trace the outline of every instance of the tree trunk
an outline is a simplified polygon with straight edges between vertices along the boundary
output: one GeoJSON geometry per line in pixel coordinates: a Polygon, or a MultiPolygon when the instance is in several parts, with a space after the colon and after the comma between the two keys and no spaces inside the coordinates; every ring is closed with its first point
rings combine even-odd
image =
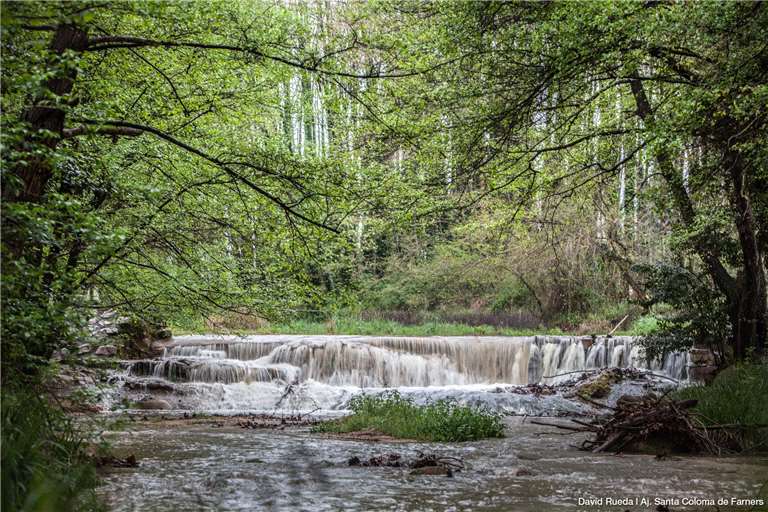
{"type": "Polygon", "coordinates": [[[737,296],[732,304],[732,317],[734,341],[734,355],[741,360],[747,355],[747,351],[751,348],[759,355],[763,355],[766,339],[766,330],[767,304],[765,263],[757,233],[757,223],[747,191],[747,179],[743,161],[739,153],[729,148],[725,153],[724,162],[728,170],[732,185],[731,202],[734,210],[735,222],[741,248],[743,267],[738,277],[737,296]]]}
{"type": "MultiPolygon", "coordinates": [[[[751,347],[760,356],[765,351],[768,304],[764,255],[757,228],[758,224],[749,199],[747,179],[743,161],[739,153],[730,147],[737,142],[730,134],[743,133],[739,127],[728,126],[724,135],[718,137],[720,148],[725,147],[723,160],[732,189],[730,201],[734,212],[734,224],[738,234],[742,257],[742,266],[735,280],[721,262],[718,248],[708,238],[699,236],[694,241],[696,252],[704,263],[715,285],[727,299],[733,338],[732,342],[735,359],[744,359],[751,347]]],[[[670,188],[673,201],[685,225],[694,226],[696,218],[694,206],[680,174],[675,171],[671,154],[662,148],[655,155],[661,173],[670,188]]],[[[646,123],[653,123],[653,112],[640,79],[635,77],[630,83],[637,107],[637,115],[646,123]]]]}
{"type": "MultiPolygon", "coordinates": [[[[34,150],[36,145],[41,144],[51,149],[55,149],[61,138],[66,112],[60,107],[46,98],[46,94],[34,99],[34,104],[23,111],[22,120],[30,126],[30,134],[24,142],[23,150],[34,150]]],[[[5,186],[3,191],[4,201],[35,202],[39,201],[52,174],[51,160],[43,156],[30,158],[25,165],[18,165],[13,172],[20,180],[20,188],[5,186]]],[[[88,35],[82,28],[68,24],[62,24],[57,27],[52,39],[50,48],[57,58],[69,50],[81,52],[88,46],[88,35]]],[[[71,93],[76,75],[74,66],[66,66],[66,71],[47,80],[46,87],[54,97],[63,97],[71,93]]],[[[52,60],[51,65],[56,66],[61,64],[52,60]]]]}
{"type": "MultiPolygon", "coordinates": [[[[28,134],[17,149],[20,153],[31,153],[23,164],[18,164],[11,170],[18,183],[3,182],[2,198],[3,202],[10,203],[18,202],[33,203],[39,202],[53,173],[52,162],[48,155],[36,155],[41,146],[54,151],[60,141],[66,114],[59,104],[50,100],[48,95],[52,95],[57,99],[65,97],[71,93],[76,75],[76,67],[58,61],[66,51],[82,52],[88,46],[88,36],[84,30],[74,25],[63,24],[56,27],[49,49],[55,54],[50,63],[51,67],[64,66],[64,71],[47,80],[45,85],[49,92],[35,98],[32,105],[22,111],[21,120],[29,126],[28,134]]],[[[41,246],[30,247],[23,236],[15,235],[13,229],[7,230],[4,222],[6,234],[5,244],[13,260],[25,259],[34,266],[41,264],[43,253],[41,246]]]]}

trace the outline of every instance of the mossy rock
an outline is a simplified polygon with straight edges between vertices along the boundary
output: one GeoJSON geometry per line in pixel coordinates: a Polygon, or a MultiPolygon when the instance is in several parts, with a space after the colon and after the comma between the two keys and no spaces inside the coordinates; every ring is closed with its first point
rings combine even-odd
{"type": "Polygon", "coordinates": [[[615,372],[609,371],[599,375],[594,379],[582,385],[578,389],[577,394],[583,398],[594,399],[604,398],[609,395],[613,385],[621,381],[621,376],[615,372]]]}

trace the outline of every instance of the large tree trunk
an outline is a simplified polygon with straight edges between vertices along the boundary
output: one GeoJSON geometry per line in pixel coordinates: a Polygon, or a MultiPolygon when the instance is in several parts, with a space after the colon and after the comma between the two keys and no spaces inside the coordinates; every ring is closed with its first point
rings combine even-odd
{"type": "Polygon", "coordinates": [[[764,352],[766,337],[767,298],[766,287],[765,263],[757,233],[757,223],[747,190],[748,183],[743,160],[738,152],[728,147],[724,156],[724,162],[729,173],[732,187],[731,202],[734,210],[735,222],[742,254],[743,267],[738,276],[737,295],[732,303],[731,314],[734,333],[734,355],[741,360],[747,355],[747,350],[751,348],[760,356],[764,352]]]}
{"type": "MultiPolygon", "coordinates": [[[[24,142],[24,150],[33,150],[39,143],[51,149],[55,149],[61,138],[66,112],[59,106],[48,99],[46,94],[34,99],[34,104],[23,111],[22,120],[30,125],[30,134],[24,142]]],[[[51,160],[45,156],[30,158],[25,165],[18,165],[13,172],[20,180],[21,188],[5,186],[3,192],[3,200],[10,201],[35,202],[39,201],[52,174],[51,160]]],[[[62,24],[57,27],[49,47],[58,58],[67,51],[83,52],[88,44],[88,35],[82,28],[68,24],[62,24]]],[[[75,66],[66,66],[66,71],[46,81],[46,88],[54,97],[64,97],[71,93],[76,75],[75,66]]],[[[59,65],[53,61],[51,65],[59,65]]]]}
{"type": "MultiPolygon", "coordinates": [[[[7,203],[21,202],[36,203],[40,201],[53,174],[52,162],[48,155],[38,155],[41,146],[54,151],[60,142],[66,114],[58,102],[51,101],[50,94],[59,99],[72,93],[77,67],[57,62],[66,51],[82,52],[88,46],[88,35],[82,28],[69,24],[62,24],[57,27],[53,35],[50,48],[54,55],[50,63],[51,67],[62,66],[64,70],[46,81],[45,85],[49,93],[35,98],[32,105],[24,109],[21,116],[23,122],[29,125],[28,134],[17,149],[21,153],[29,153],[30,157],[13,168],[12,174],[17,179],[16,183],[3,182],[2,200],[7,203]]],[[[24,237],[15,233],[4,224],[5,244],[13,260],[25,259],[33,265],[39,265],[43,257],[42,248],[38,246],[30,247],[24,237]]]]}

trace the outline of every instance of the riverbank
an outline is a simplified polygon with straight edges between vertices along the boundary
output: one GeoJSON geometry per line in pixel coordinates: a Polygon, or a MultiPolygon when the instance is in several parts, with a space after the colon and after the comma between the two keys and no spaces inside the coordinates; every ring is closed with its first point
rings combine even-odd
{"type": "MultiPolygon", "coordinates": [[[[603,336],[608,332],[593,332],[579,328],[565,329],[556,327],[540,328],[519,328],[488,325],[473,325],[438,321],[413,324],[406,324],[390,320],[365,320],[349,317],[342,317],[325,321],[295,320],[278,323],[263,322],[250,324],[226,324],[209,326],[193,324],[171,326],[175,335],[194,334],[213,330],[225,333],[249,335],[265,334],[328,335],[366,335],[389,336],[491,336],[580,335],[598,334],[603,336]]],[[[648,328],[647,321],[629,325],[622,325],[612,334],[633,336],[644,334],[648,328]]]]}

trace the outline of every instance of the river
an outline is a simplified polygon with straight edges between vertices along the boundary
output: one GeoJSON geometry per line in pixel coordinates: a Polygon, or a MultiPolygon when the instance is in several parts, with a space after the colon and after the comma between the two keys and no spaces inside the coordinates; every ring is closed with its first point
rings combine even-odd
{"type": "MultiPolygon", "coordinates": [[[[755,497],[768,474],[768,459],[757,457],[697,457],[591,454],[576,449],[582,434],[563,435],[563,431],[530,423],[529,415],[556,417],[588,413],[592,409],[555,387],[532,393],[527,385],[555,385],[582,372],[607,367],[633,367],[656,374],[667,384],[687,379],[687,355],[671,353],[664,361],[648,364],[633,338],[575,338],[567,336],[415,338],[342,336],[178,336],[158,360],[127,361],[113,378],[114,388],[104,405],[116,415],[129,413],[133,420],[147,414],[149,421],[130,421],[126,428],[107,433],[118,455],[136,454],[140,466],[108,470],[99,491],[113,511],[296,510],[438,510],[538,511],[549,510],[655,510],[656,500],[682,501],[670,510],[704,510],[708,500],[755,497]],[[394,389],[420,403],[444,397],[506,413],[506,438],[464,443],[367,442],[311,434],[307,428],[269,429],[241,429],[231,417],[255,413],[333,415],[345,414],[347,401],[358,393],[378,393],[394,389]],[[396,453],[407,459],[420,452],[435,452],[462,459],[468,467],[452,476],[412,476],[406,468],[348,466],[348,459],[396,453]],[[175,417],[214,414],[214,420],[151,421],[158,416],[175,417]],[[166,411],[136,412],[150,404],[166,411]],[[610,505],[610,500],[630,500],[631,505],[610,505]]],[[[650,384],[642,381],[639,385],[617,387],[606,399],[609,403],[624,393],[644,393],[650,384]]]]}
{"type": "MultiPolygon", "coordinates": [[[[609,507],[579,506],[579,499],[604,498],[688,499],[748,498],[756,495],[768,476],[768,459],[753,457],[668,457],[658,461],[654,456],[591,454],[574,449],[581,435],[556,435],[551,428],[534,425],[517,417],[508,419],[507,438],[455,444],[368,442],[328,438],[301,430],[254,430],[225,425],[136,422],[129,429],[111,434],[118,454],[136,454],[140,467],[110,470],[100,491],[113,511],[332,511],[343,510],[366,511],[508,511],[533,512],[567,510],[654,510],[654,506],[609,507]],[[346,461],[355,455],[362,459],[391,452],[412,457],[421,450],[462,458],[469,467],[450,478],[443,476],[410,476],[408,468],[350,467],[346,461]]],[[[707,510],[701,506],[672,508],[672,510],[707,510]]]]}

